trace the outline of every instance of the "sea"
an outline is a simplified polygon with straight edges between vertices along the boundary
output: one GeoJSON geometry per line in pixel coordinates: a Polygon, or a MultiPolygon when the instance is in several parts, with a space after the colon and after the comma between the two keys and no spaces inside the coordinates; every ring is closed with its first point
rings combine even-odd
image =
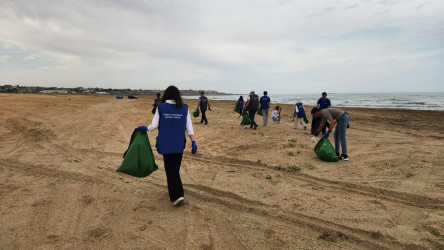
{"type": "MultiPolygon", "coordinates": [[[[427,110],[444,111],[444,92],[403,92],[399,93],[328,93],[327,99],[329,98],[333,107],[350,107],[373,108],[409,109],[412,110],[427,110]]],[[[296,104],[296,99],[300,98],[304,105],[315,106],[322,94],[269,94],[272,103],[292,104],[296,104]]],[[[239,94],[233,95],[206,96],[211,100],[228,100],[237,101],[240,96],[239,94]]],[[[186,96],[187,99],[198,99],[199,96],[186,96]]],[[[242,95],[245,101],[248,95],[242,95]]]]}

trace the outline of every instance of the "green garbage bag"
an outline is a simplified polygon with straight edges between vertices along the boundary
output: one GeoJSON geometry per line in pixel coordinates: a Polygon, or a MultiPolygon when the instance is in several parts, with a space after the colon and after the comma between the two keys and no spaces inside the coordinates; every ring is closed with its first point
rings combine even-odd
{"type": "Polygon", "coordinates": [[[148,137],[147,133],[139,130],[135,129],[132,134],[129,146],[127,150],[123,155],[124,159],[120,167],[116,171],[128,174],[137,177],[145,177],[149,175],[154,171],[158,170],[158,166],[156,165],[153,153],[148,137]]]}
{"type": "Polygon", "coordinates": [[[196,109],[192,114],[194,118],[199,117],[200,113],[199,109],[196,109]]]}
{"type": "Polygon", "coordinates": [[[257,112],[258,115],[263,116],[262,110],[260,108],[257,112]]]}
{"type": "Polygon", "coordinates": [[[234,112],[239,113],[240,111],[239,107],[236,105],[234,109],[234,112]]]}
{"type": "Polygon", "coordinates": [[[310,123],[309,122],[307,118],[306,117],[305,115],[303,118],[303,119],[306,124],[310,123]]]}
{"type": "Polygon", "coordinates": [[[315,152],[319,159],[329,162],[336,162],[339,160],[337,156],[334,148],[328,138],[322,137],[317,144],[314,149],[315,152]]]}
{"type": "Polygon", "coordinates": [[[250,121],[248,113],[245,111],[243,111],[241,125],[250,125],[250,121]]]}

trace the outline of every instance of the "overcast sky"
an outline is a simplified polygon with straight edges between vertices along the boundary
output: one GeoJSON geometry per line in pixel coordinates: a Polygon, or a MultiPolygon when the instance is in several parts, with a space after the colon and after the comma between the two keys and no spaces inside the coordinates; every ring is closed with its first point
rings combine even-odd
{"type": "Polygon", "coordinates": [[[0,85],[9,84],[68,87],[102,87],[144,89],[163,89],[172,83],[182,89],[209,89],[233,93],[247,93],[252,89],[261,92],[266,89],[271,93],[364,92],[444,91],[444,0],[278,0],[272,1],[250,0],[222,0],[212,1],[190,0],[165,1],[147,0],[106,1],[82,0],[10,0],[0,0],[0,85]]]}

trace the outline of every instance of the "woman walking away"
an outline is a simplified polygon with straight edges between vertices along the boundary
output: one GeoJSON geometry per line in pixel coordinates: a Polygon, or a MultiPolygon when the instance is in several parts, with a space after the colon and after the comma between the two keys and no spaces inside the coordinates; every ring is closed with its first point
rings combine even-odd
{"type": "Polygon", "coordinates": [[[273,122],[277,122],[280,123],[280,115],[282,108],[281,108],[278,106],[276,106],[271,115],[272,120],[273,122]]]}
{"type": "Polygon", "coordinates": [[[158,153],[163,155],[164,162],[170,200],[174,206],[180,206],[184,201],[184,191],[180,176],[180,169],[183,152],[186,143],[185,130],[192,142],[192,153],[195,154],[197,150],[194,133],[187,104],[183,104],[181,96],[177,87],[173,86],[169,86],[165,91],[158,106],[151,125],[147,128],[151,132],[158,128],[159,132],[157,138],[156,146],[158,153]]]}
{"type": "Polygon", "coordinates": [[[243,96],[240,96],[237,102],[237,106],[239,110],[239,117],[243,116],[242,115],[244,103],[243,96]]]}

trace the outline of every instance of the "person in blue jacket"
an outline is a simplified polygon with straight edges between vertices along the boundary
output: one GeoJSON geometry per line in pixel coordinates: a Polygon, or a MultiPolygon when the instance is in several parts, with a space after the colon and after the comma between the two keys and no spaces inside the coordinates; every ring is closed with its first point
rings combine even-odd
{"type": "Polygon", "coordinates": [[[296,121],[294,125],[294,128],[297,129],[299,121],[304,128],[305,131],[307,127],[305,122],[304,120],[304,116],[306,120],[306,116],[305,109],[302,102],[301,103],[301,99],[297,98],[299,99],[296,100],[297,102],[295,106],[295,114],[297,117],[296,121]]]}
{"type": "Polygon", "coordinates": [[[183,103],[180,93],[177,87],[173,86],[169,86],[165,91],[157,108],[151,124],[147,128],[151,132],[158,128],[159,131],[156,140],[156,146],[158,153],[163,155],[164,162],[170,200],[174,206],[180,206],[184,201],[184,192],[182,182],[179,174],[183,153],[186,143],[185,131],[190,138],[192,145],[192,152],[194,155],[197,151],[197,146],[195,141],[193,128],[189,111],[187,105],[183,103]]]}
{"type": "Polygon", "coordinates": [[[265,95],[260,98],[260,109],[262,110],[263,118],[263,125],[266,126],[268,122],[268,114],[270,99],[268,96],[267,90],[262,93],[265,95]]]}
{"type": "Polygon", "coordinates": [[[243,116],[242,115],[244,105],[244,101],[243,96],[240,96],[237,102],[237,106],[239,110],[239,117],[243,116]]]}
{"type": "Polygon", "coordinates": [[[324,109],[329,108],[331,107],[331,103],[329,99],[327,98],[327,94],[328,93],[324,92],[322,93],[322,97],[318,99],[317,104],[317,108],[320,110],[324,109]]]}

